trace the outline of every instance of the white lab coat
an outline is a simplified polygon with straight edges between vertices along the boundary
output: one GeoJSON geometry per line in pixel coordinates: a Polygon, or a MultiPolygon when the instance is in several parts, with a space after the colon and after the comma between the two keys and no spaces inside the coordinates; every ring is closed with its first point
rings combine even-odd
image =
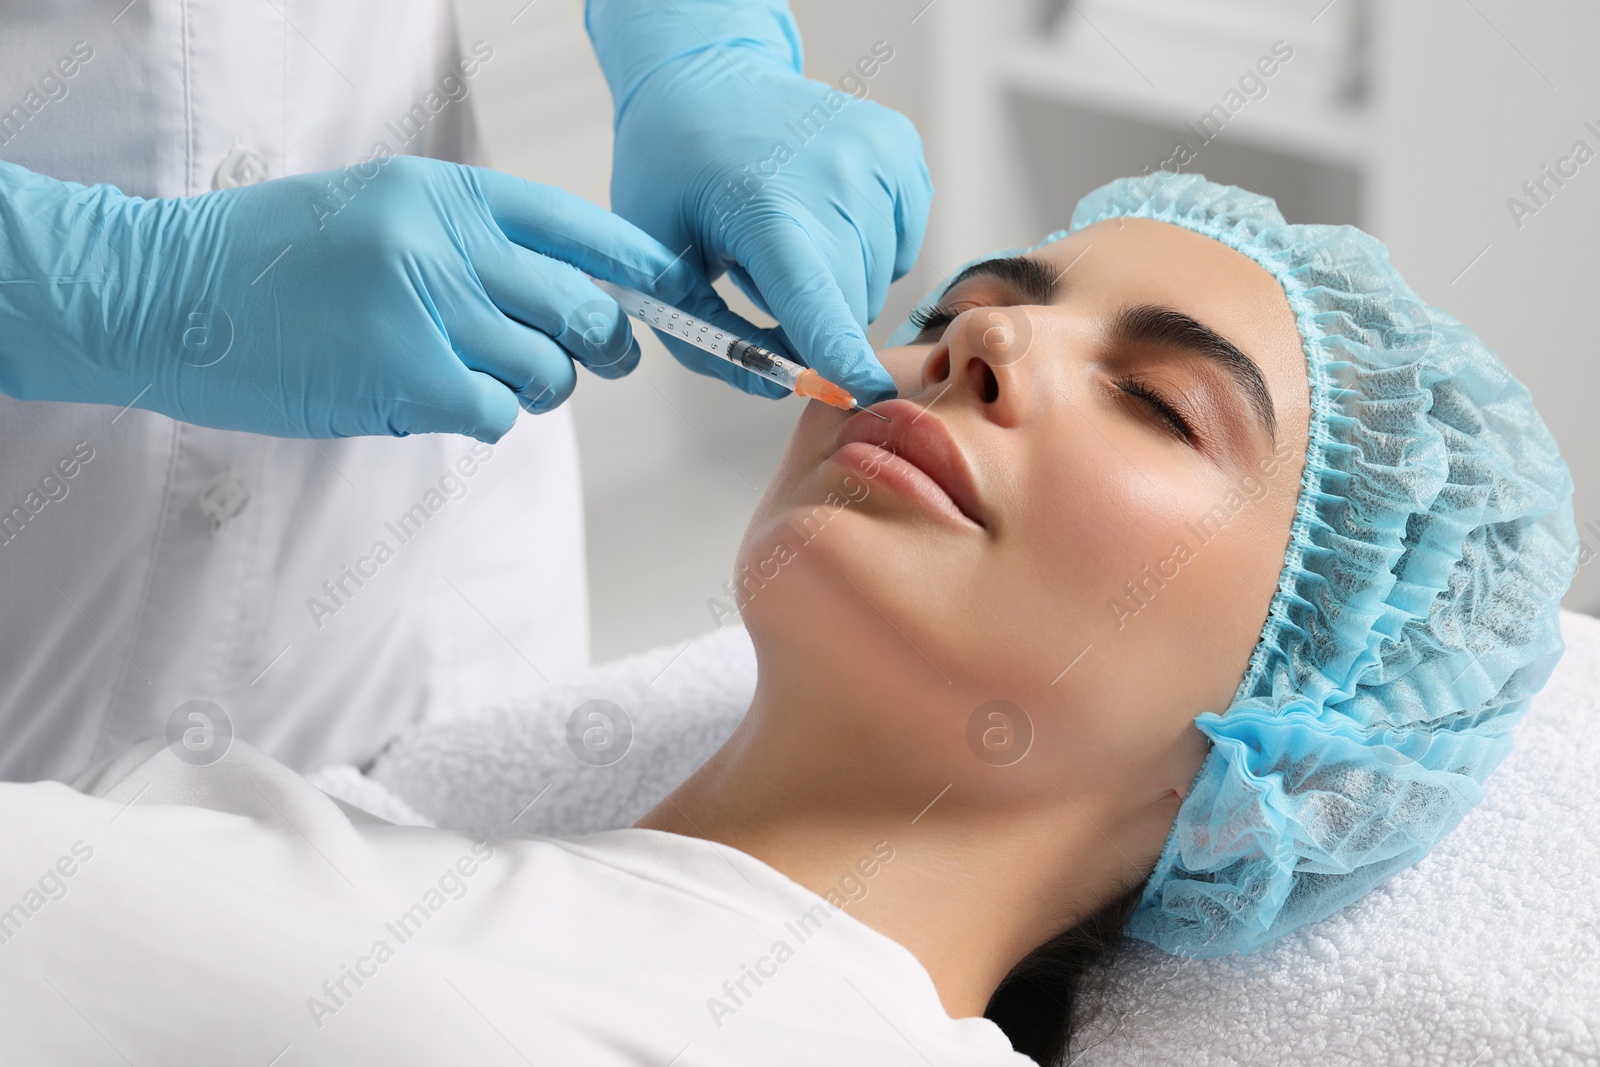
{"type": "MultiPolygon", "coordinates": [[[[298,770],[332,761],[364,761],[399,728],[423,715],[446,714],[542,685],[540,678],[587,662],[587,610],[579,494],[571,417],[566,410],[527,416],[492,450],[460,436],[296,442],[175,423],[165,416],[130,408],[0,400],[0,778],[65,777],[163,729],[176,708],[193,698],[214,701],[238,735],[298,770]],[[373,555],[379,541],[390,547],[382,563],[373,555]]],[[[449,0],[203,2],[204,0],[0,0],[0,158],[59,179],[111,183],[130,195],[181,196],[366,159],[378,139],[397,151],[475,162],[476,142],[469,79],[464,79],[449,0]],[[437,93],[447,74],[470,92],[437,93]],[[420,103],[428,119],[399,124],[420,103]]]]}

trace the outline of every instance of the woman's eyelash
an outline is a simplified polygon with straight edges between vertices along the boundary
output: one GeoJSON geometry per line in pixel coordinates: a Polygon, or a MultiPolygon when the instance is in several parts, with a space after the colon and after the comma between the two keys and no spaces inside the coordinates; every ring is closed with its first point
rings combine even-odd
{"type": "Polygon", "coordinates": [[[1186,440],[1193,440],[1194,434],[1187,420],[1156,391],[1137,378],[1125,377],[1116,381],[1117,386],[1124,392],[1143,400],[1177,433],[1186,440]]]}
{"type": "Polygon", "coordinates": [[[956,309],[943,305],[937,305],[929,308],[918,308],[911,313],[909,320],[919,333],[931,330],[941,330],[949,326],[960,313],[956,309]]]}

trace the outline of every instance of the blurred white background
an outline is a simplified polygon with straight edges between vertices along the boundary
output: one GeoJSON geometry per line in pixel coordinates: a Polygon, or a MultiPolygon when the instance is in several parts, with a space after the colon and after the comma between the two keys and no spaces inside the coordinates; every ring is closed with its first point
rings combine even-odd
{"type": "MultiPolygon", "coordinates": [[[[866,84],[870,98],[907,113],[922,132],[937,193],[920,264],[896,285],[870,340],[880,345],[917,299],[960,262],[1003,246],[1029,244],[1066,223],[1077,198],[1106,179],[1160,168],[1181,141],[1195,154],[1184,168],[1274,196],[1291,222],[1355,222],[1379,236],[1418,294],[1469,322],[1529,388],[1574,471],[1578,528],[1589,554],[1600,554],[1600,424],[1590,413],[1600,374],[1589,327],[1600,275],[1594,242],[1600,235],[1600,157],[1557,181],[1545,176],[1582,141],[1600,155],[1600,7],[1571,0],[1533,5],[1501,0],[1116,0],[991,0],[794,0],[810,76],[835,85],[881,41],[894,55],[866,84]],[[1269,80],[1230,89],[1279,41],[1293,51],[1269,80]],[[1227,118],[1197,133],[1202,115],[1219,104],[1227,118]]],[[[638,372],[616,383],[582,375],[574,399],[585,487],[595,660],[684,640],[714,627],[706,601],[719,595],[746,518],[778,458],[800,403],[755,400],[683,369],[649,336],[640,336],[646,356],[638,372]]],[[[487,40],[496,50],[473,87],[491,164],[608,203],[611,99],[583,31],[580,0],[458,0],[463,41],[487,40]]],[[[1600,563],[1581,567],[1566,606],[1600,614],[1600,563]]],[[[758,318],[725,283],[732,304],[758,318]]]]}

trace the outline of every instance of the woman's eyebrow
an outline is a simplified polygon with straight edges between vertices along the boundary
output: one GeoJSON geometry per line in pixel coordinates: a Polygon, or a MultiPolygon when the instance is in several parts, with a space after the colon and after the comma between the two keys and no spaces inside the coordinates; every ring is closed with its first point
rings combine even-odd
{"type": "Polygon", "coordinates": [[[1123,309],[1117,316],[1112,327],[1112,337],[1125,343],[1169,346],[1181,348],[1192,354],[1214,362],[1224,369],[1245,396],[1270,440],[1276,444],[1276,423],[1274,406],[1259,366],[1226,338],[1201,322],[1175,309],[1152,305],[1138,305],[1123,309]]]}
{"type": "Polygon", "coordinates": [[[983,260],[964,269],[944,289],[941,299],[958,285],[972,277],[986,276],[995,278],[1005,283],[1032,304],[1045,305],[1053,303],[1060,274],[1039,261],[1022,256],[983,260]]]}

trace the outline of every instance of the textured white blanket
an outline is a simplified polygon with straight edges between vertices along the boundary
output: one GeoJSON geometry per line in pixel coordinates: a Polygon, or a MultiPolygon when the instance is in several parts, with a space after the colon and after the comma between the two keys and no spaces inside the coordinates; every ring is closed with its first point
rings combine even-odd
{"type": "MultiPolygon", "coordinates": [[[[1209,961],[1180,960],[1139,945],[1116,966],[1106,1007],[1088,1034],[1099,1043],[1075,1061],[1085,1067],[1369,1064],[1466,1067],[1600,1064],[1600,688],[1600,620],[1563,612],[1567,653],[1518,730],[1514,752],[1489,780],[1484,803],[1424,861],[1330,918],[1252,956],[1209,961]]],[[[531,696],[524,704],[422,725],[397,738],[365,778],[348,768],[327,768],[312,779],[334,795],[397,821],[422,821],[476,833],[576,834],[631,824],[713,752],[739,721],[754,687],[754,656],[743,630],[730,628],[678,648],[661,649],[603,666],[531,696]],[[626,756],[610,766],[591,766],[571,754],[567,722],[576,708],[600,698],[625,710],[634,735],[626,756]]]]}

